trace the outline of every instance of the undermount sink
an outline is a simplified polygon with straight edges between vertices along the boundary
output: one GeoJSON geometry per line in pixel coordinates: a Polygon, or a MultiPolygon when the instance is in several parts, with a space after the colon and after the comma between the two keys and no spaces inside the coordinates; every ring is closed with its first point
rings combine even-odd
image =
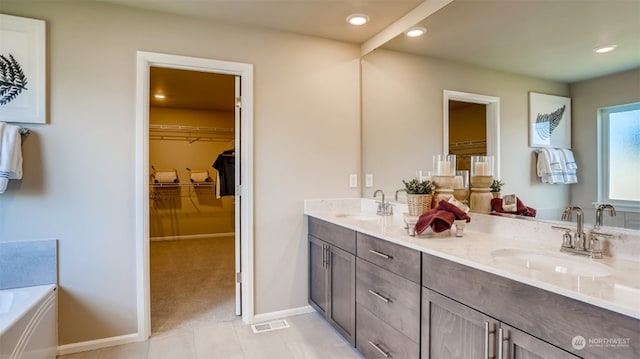
{"type": "Polygon", "coordinates": [[[518,249],[499,249],[491,252],[493,259],[500,263],[508,264],[514,266],[523,268],[542,273],[555,273],[569,276],[592,277],[604,277],[612,274],[611,268],[604,264],[593,261],[589,259],[560,253],[556,253],[549,251],[518,249]]]}
{"type": "Polygon", "coordinates": [[[343,214],[337,214],[336,217],[363,221],[374,221],[381,217],[374,214],[360,213],[345,213],[343,214]]]}

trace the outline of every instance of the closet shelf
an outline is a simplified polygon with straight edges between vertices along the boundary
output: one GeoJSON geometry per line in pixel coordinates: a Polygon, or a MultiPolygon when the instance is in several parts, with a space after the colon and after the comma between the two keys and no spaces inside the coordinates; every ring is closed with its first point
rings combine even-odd
{"type": "Polygon", "coordinates": [[[155,125],[151,124],[149,127],[149,138],[152,140],[175,140],[188,141],[191,143],[198,141],[210,141],[219,142],[234,141],[235,129],[231,128],[201,127],[177,125],[155,125]]]}

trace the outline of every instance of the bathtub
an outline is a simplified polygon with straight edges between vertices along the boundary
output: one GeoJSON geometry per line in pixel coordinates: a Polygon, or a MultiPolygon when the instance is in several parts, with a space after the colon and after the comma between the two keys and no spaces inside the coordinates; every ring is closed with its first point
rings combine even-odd
{"type": "Polygon", "coordinates": [[[0,290],[0,359],[42,359],[55,358],[57,353],[57,288],[54,284],[29,287],[0,290]]]}

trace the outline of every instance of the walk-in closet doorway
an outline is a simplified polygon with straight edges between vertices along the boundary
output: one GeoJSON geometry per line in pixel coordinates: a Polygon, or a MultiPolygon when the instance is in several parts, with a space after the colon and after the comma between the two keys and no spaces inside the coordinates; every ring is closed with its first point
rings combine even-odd
{"type": "Polygon", "coordinates": [[[162,331],[200,323],[231,320],[240,314],[245,322],[253,321],[253,266],[251,146],[252,142],[252,118],[251,113],[252,65],[144,52],[138,52],[137,177],[138,257],[139,336],[145,338],[162,331]]]}

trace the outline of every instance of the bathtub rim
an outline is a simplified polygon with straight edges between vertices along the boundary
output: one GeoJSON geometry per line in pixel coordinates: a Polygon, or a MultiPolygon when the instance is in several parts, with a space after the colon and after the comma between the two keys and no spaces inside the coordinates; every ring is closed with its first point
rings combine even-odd
{"type": "Polygon", "coordinates": [[[4,314],[0,314],[0,338],[11,328],[27,313],[42,302],[52,292],[56,291],[58,286],[55,284],[45,284],[45,285],[11,288],[1,289],[0,292],[13,292],[22,291],[28,293],[28,303],[20,306],[19,310],[14,311],[4,314]]]}

